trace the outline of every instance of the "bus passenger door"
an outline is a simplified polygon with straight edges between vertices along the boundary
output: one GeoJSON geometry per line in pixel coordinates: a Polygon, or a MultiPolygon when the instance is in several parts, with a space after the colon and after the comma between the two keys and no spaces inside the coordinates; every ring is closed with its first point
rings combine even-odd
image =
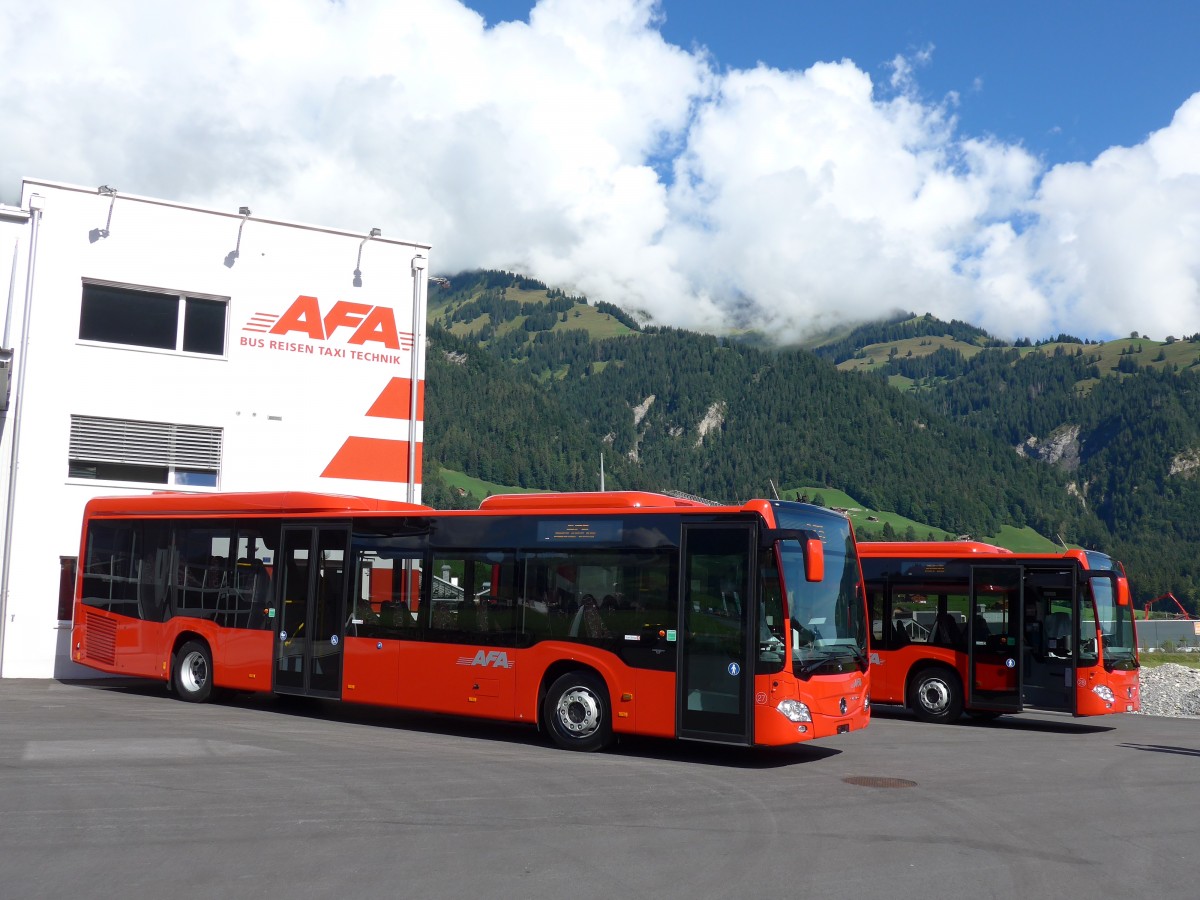
{"type": "Polygon", "coordinates": [[[677,688],[678,736],[729,743],[751,743],[753,731],[751,716],[754,667],[752,616],[756,611],[751,574],[754,562],[754,528],[749,525],[684,525],[682,548],[683,564],[682,574],[677,688]]]}
{"type": "Polygon", "coordinates": [[[1022,708],[1022,597],[1022,569],[1018,566],[992,567],[976,566],[971,569],[971,604],[967,611],[968,665],[967,707],[1002,712],[1020,712],[1022,708]]]}
{"type": "Polygon", "coordinates": [[[282,549],[277,560],[277,576],[280,580],[279,609],[275,637],[275,692],[338,698],[341,694],[343,624],[346,619],[345,608],[346,563],[349,532],[346,527],[317,526],[313,527],[284,527],[282,549]]]}
{"type": "Polygon", "coordinates": [[[1076,712],[1075,667],[1077,624],[1079,617],[1079,590],[1074,567],[1046,566],[1026,566],[1024,580],[1023,629],[1025,640],[1023,683],[1025,701],[1028,706],[1040,709],[1076,712]]]}

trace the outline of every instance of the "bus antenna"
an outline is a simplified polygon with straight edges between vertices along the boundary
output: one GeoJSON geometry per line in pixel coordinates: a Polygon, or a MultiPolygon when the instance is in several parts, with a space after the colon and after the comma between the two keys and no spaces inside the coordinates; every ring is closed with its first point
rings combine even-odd
{"type": "Polygon", "coordinates": [[[781,499],[779,495],[775,485],[773,479],[768,479],[769,484],[774,498],[777,501],[781,499]]]}

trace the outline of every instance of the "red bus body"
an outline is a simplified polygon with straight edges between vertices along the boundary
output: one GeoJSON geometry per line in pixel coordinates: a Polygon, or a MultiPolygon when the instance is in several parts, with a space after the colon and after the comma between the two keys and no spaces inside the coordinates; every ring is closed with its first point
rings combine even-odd
{"type": "Polygon", "coordinates": [[[1020,712],[1026,708],[1058,710],[1082,717],[1140,710],[1137,645],[1129,586],[1123,567],[1103,554],[1079,549],[1047,554],[1018,554],[985,543],[964,542],[863,542],[859,546],[872,617],[872,686],[874,702],[905,705],[923,720],[942,722],[956,720],[961,712],[981,716],[1020,712]]]}
{"type": "Polygon", "coordinates": [[[850,523],[814,506],[765,500],[721,508],[646,492],[514,495],[489,498],[478,511],[440,511],[405,503],[302,493],[175,494],[94,499],[85,509],[72,638],[72,659],[103,672],[163,680],[185,699],[206,700],[212,688],[305,695],[408,709],[537,724],[567,749],[596,749],[621,733],[774,747],[860,729],[870,722],[865,601],[850,523]],[[826,632],[843,634],[816,657],[792,638],[791,610],[814,593],[827,598],[826,632]]]}

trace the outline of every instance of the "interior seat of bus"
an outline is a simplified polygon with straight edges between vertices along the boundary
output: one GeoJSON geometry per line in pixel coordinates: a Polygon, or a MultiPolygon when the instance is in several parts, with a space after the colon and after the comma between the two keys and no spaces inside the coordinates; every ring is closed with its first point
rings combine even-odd
{"type": "Polygon", "coordinates": [[[1065,657],[1070,657],[1070,636],[1071,626],[1069,614],[1060,612],[1052,612],[1045,615],[1043,636],[1044,644],[1044,652],[1046,656],[1065,657]]]}
{"type": "Polygon", "coordinates": [[[932,643],[953,647],[958,645],[963,641],[958,625],[953,616],[946,612],[941,612],[937,617],[934,623],[932,638],[932,643]]]}

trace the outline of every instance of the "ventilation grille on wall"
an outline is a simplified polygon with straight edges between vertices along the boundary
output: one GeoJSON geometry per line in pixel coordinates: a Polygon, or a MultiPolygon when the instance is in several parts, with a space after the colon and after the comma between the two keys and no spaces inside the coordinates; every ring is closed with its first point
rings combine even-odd
{"type": "Polygon", "coordinates": [[[148,466],[220,470],[222,451],[222,429],[212,427],[80,416],[71,416],[70,460],[148,466]]]}

